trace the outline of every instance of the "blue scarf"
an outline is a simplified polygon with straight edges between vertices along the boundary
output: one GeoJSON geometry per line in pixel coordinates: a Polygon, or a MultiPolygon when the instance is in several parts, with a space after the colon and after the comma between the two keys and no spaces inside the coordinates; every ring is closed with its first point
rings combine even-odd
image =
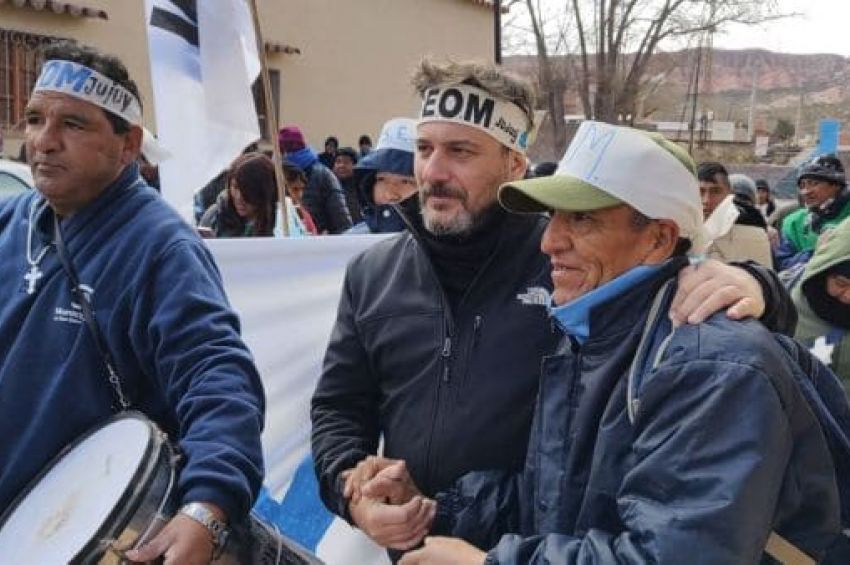
{"type": "Polygon", "coordinates": [[[319,158],[312,148],[308,146],[300,150],[293,152],[286,153],[285,160],[290,161],[304,171],[305,171],[315,163],[319,158]]]}
{"type": "Polygon", "coordinates": [[[550,306],[550,313],[560,328],[566,333],[571,335],[582,345],[590,335],[591,311],[597,306],[621,294],[657,273],[666,263],[656,265],[639,265],[585,294],[560,306],[550,306]]]}

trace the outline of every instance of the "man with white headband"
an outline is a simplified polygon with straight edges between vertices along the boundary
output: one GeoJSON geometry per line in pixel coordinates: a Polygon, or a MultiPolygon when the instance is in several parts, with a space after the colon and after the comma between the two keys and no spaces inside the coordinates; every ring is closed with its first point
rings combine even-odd
{"type": "MultiPolygon", "coordinates": [[[[541,359],[552,350],[561,336],[549,320],[546,307],[552,287],[547,257],[538,251],[547,217],[510,215],[497,205],[496,194],[500,184],[522,179],[528,165],[525,153],[533,128],[534,95],[528,83],[492,66],[472,63],[435,64],[425,61],[414,76],[414,85],[423,99],[417,133],[414,171],[419,191],[420,211],[401,210],[409,230],[374,245],[349,264],[336,322],[312,404],[313,450],[323,500],[332,511],[356,524],[382,546],[406,550],[420,541],[433,506],[420,498],[398,508],[359,496],[359,485],[392,460],[403,459],[418,485],[429,497],[472,469],[518,469],[524,461],[541,359]],[[410,533],[394,527],[401,514],[417,516],[420,528],[410,533]],[[383,435],[383,457],[374,457],[383,435]]],[[[732,268],[709,282],[701,275],[720,272],[713,267],[699,270],[688,284],[693,293],[679,298],[685,316],[701,316],[744,299],[761,301],[760,285],[741,272],[755,288],[742,295],[733,280],[739,270],[732,268]],[[717,288],[732,292],[717,301],[717,288]]]]}
{"type": "Polygon", "coordinates": [[[140,178],[136,162],[142,142],[142,109],[137,88],[121,61],[86,47],[62,43],[47,48],[43,68],[26,108],[25,143],[37,190],[0,204],[0,297],[0,453],[0,514],[52,458],[76,438],[126,407],[144,412],[178,442],[185,460],[176,485],[182,509],[146,547],[125,553],[128,559],[147,562],[162,556],[167,564],[206,564],[224,538],[216,531],[248,515],[261,482],[263,467],[260,439],[264,412],[264,395],[255,365],[239,334],[238,319],[227,303],[219,273],[207,248],[188,225],[140,178]],[[117,385],[106,371],[108,357],[117,375],[117,385]]]}
{"type": "MultiPolygon", "coordinates": [[[[554,286],[552,316],[565,335],[555,354],[544,361],[525,469],[520,472],[472,471],[436,497],[437,511],[432,534],[462,537],[488,553],[456,538],[434,537],[401,560],[401,565],[481,565],[485,563],[759,563],[772,530],[811,556],[820,558],[840,534],[837,482],[831,455],[819,425],[792,373],[793,362],[773,335],[756,321],[733,321],[718,313],[702,324],[674,327],[668,316],[678,272],[689,263],[686,253],[700,253],[706,244],[695,164],[683,149],[669,141],[628,128],[588,121],[582,124],[553,177],[507,183],[498,192],[501,204],[515,213],[553,212],[540,246],[551,261],[554,286]]],[[[397,503],[420,494],[402,469],[389,467],[364,488],[364,496],[388,496],[397,503]]]]}

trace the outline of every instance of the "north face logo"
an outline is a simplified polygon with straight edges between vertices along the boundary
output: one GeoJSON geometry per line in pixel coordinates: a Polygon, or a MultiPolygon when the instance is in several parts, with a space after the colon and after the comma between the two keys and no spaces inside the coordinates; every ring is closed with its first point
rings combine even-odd
{"type": "Polygon", "coordinates": [[[550,294],[547,289],[540,287],[529,287],[525,293],[517,294],[517,298],[523,305],[529,305],[548,306],[550,303],[550,294]]]}

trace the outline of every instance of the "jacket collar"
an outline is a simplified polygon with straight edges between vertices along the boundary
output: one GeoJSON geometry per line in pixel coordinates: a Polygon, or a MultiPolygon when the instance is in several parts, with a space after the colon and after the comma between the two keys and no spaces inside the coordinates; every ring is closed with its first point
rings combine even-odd
{"type": "MultiPolygon", "coordinates": [[[[120,174],[116,180],[105,188],[94,200],[70,217],[62,222],[62,232],[65,238],[69,240],[103,210],[136,186],[145,184],[140,177],[138,165],[134,162],[127,166],[120,174]]],[[[53,235],[52,212],[47,206],[36,220],[36,229],[39,236],[44,242],[52,241],[53,235]]],[[[40,194],[37,198],[41,198],[40,194]]]]}
{"type": "Polygon", "coordinates": [[[575,300],[549,311],[561,329],[581,344],[611,339],[624,331],[632,329],[644,315],[644,307],[654,296],[662,284],[674,276],[688,262],[686,257],[674,257],[658,265],[650,266],[638,266],[575,300]]]}
{"type": "Polygon", "coordinates": [[[726,235],[733,227],[740,214],[740,212],[734,202],[734,194],[729,194],[714,210],[704,224],[706,234],[708,241],[713,241],[726,235]]]}

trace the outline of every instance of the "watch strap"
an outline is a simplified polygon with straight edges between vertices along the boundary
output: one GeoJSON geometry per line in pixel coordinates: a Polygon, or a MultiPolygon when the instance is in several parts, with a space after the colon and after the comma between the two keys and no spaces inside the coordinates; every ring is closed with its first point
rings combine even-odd
{"type": "Polygon", "coordinates": [[[214,546],[213,557],[216,558],[221,554],[226,544],[230,531],[226,523],[218,518],[207,506],[202,503],[196,502],[191,502],[184,505],[180,508],[179,513],[188,517],[201,524],[210,532],[212,541],[214,546]]]}

